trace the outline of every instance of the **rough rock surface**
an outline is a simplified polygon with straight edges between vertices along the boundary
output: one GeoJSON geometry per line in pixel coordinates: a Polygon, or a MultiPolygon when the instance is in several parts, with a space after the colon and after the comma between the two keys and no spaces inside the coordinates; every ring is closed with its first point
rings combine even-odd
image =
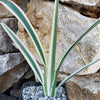
{"type": "MultiPolygon", "coordinates": [[[[18,49],[17,49],[13,46],[13,42],[11,40],[8,36],[7,34],[1,26],[0,24],[0,94],[4,92],[11,87],[12,87],[13,84],[17,82],[22,78],[24,77],[24,73],[26,77],[26,78],[30,78],[33,74],[26,75],[29,71],[29,67],[27,63],[25,61],[24,57],[19,53],[18,49]]],[[[8,26],[16,33],[18,29],[17,19],[4,7],[0,4],[0,23],[2,22],[6,24],[8,26]]],[[[16,3],[26,12],[27,8],[27,4],[29,0],[12,0],[16,3]]],[[[5,97],[7,99],[9,97],[4,96],[0,96],[0,100],[5,97]]]]}
{"type": "MultiPolygon", "coordinates": [[[[5,18],[14,16],[7,10],[7,9],[0,4],[0,18],[5,18]]],[[[25,11],[27,10],[27,6],[28,0],[11,0],[13,1],[17,4],[25,11]]]]}
{"type": "MultiPolygon", "coordinates": [[[[71,80],[67,82],[67,87],[70,100],[100,100],[100,72],[97,72],[97,73],[89,75],[80,76],[76,76],[70,79],[71,80]]],[[[59,78],[61,79],[59,80],[63,80],[66,75],[64,74],[60,74],[59,78]]]]}
{"type": "Polygon", "coordinates": [[[13,97],[8,96],[4,94],[2,94],[1,96],[0,94],[0,99],[3,100],[19,100],[13,97]]]}
{"type": "Polygon", "coordinates": [[[72,1],[77,2],[81,4],[89,5],[96,6],[100,6],[100,1],[98,0],[59,0],[63,2],[68,1],[66,2],[72,1]]]}
{"type": "MultiPolygon", "coordinates": [[[[94,19],[85,17],[74,11],[73,10],[60,5],[59,6],[59,18],[58,33],[57,48],[56,65],[58,64],[61,58],[64,53],[72,44],[74,42],[93,24],[96,20],[94,19]]],[[[96,59],[97,58],[99,58],[100,48],[99,49],[100,43],[100,35],[99,31],[100,27],[99,25],[95,28],[86,36],[79,43],[71,52],[67,57],[61,69],[61,72],[67,73],[71,73],[75,71],[86,64],[96,59]]],[[[28,6],[28,10],[27,14],[39,37],[44,48],[47,58],[48,59],[49,48],[51,29],[53,13],[53,9],[54,3],[45,1],[44,2],[40,1],[36,2],[35,0],[31,0],[28,6]]],[[[19,24],[19,32],[17,33],[20,38],[24,43],[30,50],[34,56],[35,56],[39,63],[41,63],[39,58],[37,54],[29,37],[27,34],[27,33],[21,24],[19,24]]],[[[81,72],[80,75],[94,73],[99,70],[100,66],[100,62],[99,62],[94,65],[81,72]]]]}
{"type": "Polygon", "coordinates": [[[23,63],[24,59],[23,56],[19,53],[9,53],[11,54],[0,55],[0,76],[7,72],[8,71],[12,69],[16,66],[22,63],[23,63]]]}
{"type": "MultiPolygon", "coordinates": [[[[11,40],[7,34],[1,26],[0,24],[0,55],[1,54],[15,52],[19,51],[13,46],[13,45],[11,40]]],[[[0,23],[1,23],[1,22],[6,24],[8,26],[15,32],[16,32],[18,28],[17,25],[17,20],[14,18],[3,18],[5,19],[0,19],[0,23]]]]}
{"type": "MultiPolygon", "coordinates": [[[[92,14],[93,18],[99,18],[97,16],[98,11],[97,7],[91,7],[95,5],[99,7],[99,2],[96,1],[98,0],[68,0],[65,1],[71,2],[76,2],[71,9],[64,5],[63,6],[59,5],[59,20],[58,31],[57,52],[57,57],[56,63],[58,64],[59,60],[69,46],[87,29],[97,20],[90,18],[88,18],[83,16],[77,13],[81,11],[80,8],[84,9],[89,10],[89,12],[84,11],[82,15],[90,15],[92,14]],[[78,12],[73,11],[75,10],[78,11],[78,12]],[[91,12],[96,12],[95,14],[91,12]],[[79,2],[79,6],[77,5],[79,2]],[[89,9],[92,8],[94,9],[89,9]]],[[[19,53],[12,53],[17,51],[13,46],[11,41],[7,35],[4,31],[0,25],[0,94],[6,91],[10,96],[15,97],[19,97],[19,95],[21,91],[21,84],[27,81],[34,81],[34,75],[32,71],[19,53]],[[8,89],[11,88],[8,93],[7,89],[8,89]],[[14,85],[17,83],[18,87],[14,85]],[[31,80],[30,79],[32,76],[31,80]]],[[[99,42],[100,36],[100,25],[98,25],[95,29],[88,34],[72,51],[66,59],[60,71],[59,80],[61,80],[66,77],[69,73],[71,73],[75,71],[82,66],[99,57],[100,53],[99,47],[100,45],[100,40],[99,42]]],[[[96,65],[92,66],[80,73],[83,76],[76,76],[69,81],[67,83],[70,100],[100,100],[100,72],[96,73],[95,72],[100,68],[100,63],[99,61],[96,65]],[[88,75],[84,75],[84,74],[90,74],[88,75]],[[93,73],[95,74],[92,74],[89,73],[93,73]]],[[[50,37],[52,21],[53,13],[53,9],[54,3],[52,2],[47,2],[50,1],[55,1],[53,0],[31,0],[31,1],[28,6],[28,10],[27,14],[39,37],[46,53],[47,58],[48,58],[50,37]]],[[[15,33],[17,30],[17,21],[10,12],[7,11],[4,7],[0,5],[0,22],[5,22],[15,33]]],[[[30,39],[22,25],[19,22],[19,30],[18,35],[29,48],[30,50],[36,58],[39,63],[41,64],[41,62],[34,48],[30,39]]],[[[30,0],[12,0],[15,1],[25,12],[27,9],[27,2],[30,0]]],[[[12,98],[5,96],[7,95],[0,95],[0,100],[3,100],[5,97],[5,100],[14,100],[16,98],[12,98]]],[[[60,1],[64,1],[66,0],[60,0],[60,1]]]]}
{"type": "MultiPolygon", "coordinates": [[[[74,10],[85,16],[92,18],[96,18],[97,20],[100,16],[100,6],[86,5],[82,4],[78,2],[70,1],[63,1],[65,2],[61,1],[60,0],[60,4],[65,5],[63,6],[69,7],[69,8],[74,10]]],[[[96,3],[99,5],[100,5],[100,3],[96,3]]]]}
{"type": "MultiPolygon", "coordinates": [[[[2,93],[12,86],[12,85],[20,80],[28,70],[29,68],[29,67],[26,62],[22,61],[21,63],[21,61],[20,57],[18,58],[16,58],[19,59],[20,61],[17,60],[18,61],[15,61],[15,64],[14,63],[14,61],[9,60],[12,61],[10,63],[13,68],[13,69],[6,71],[6,73],[4,73],[4,74],[0,76],[0,95],[2,93]]],[[[15,57],[15,60],[16,60],[16,59],[15,57]]]]}

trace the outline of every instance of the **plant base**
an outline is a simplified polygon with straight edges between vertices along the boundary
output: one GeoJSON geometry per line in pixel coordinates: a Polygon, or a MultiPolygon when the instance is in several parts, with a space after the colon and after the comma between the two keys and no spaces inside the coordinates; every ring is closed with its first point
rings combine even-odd
{"type": "Polygon", "coordinates": [[[61,86],[59,90],[58,89],[57,97],[56,98],[50,97],[46,96],[48,97],[44,97],[43,90],[41,84],[38,82],[27,82],[29,83],[25,83],[23,87],[22,92],[20,99],[21,100],[69,100],[68,97],[68,95],[66,91],[65,84],[62,88],[61,86]]]}

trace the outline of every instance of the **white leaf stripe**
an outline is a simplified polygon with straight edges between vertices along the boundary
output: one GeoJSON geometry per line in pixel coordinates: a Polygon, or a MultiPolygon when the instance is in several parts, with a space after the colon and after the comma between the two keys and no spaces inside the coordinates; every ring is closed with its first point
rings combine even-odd
{"type": "Polygon", "coordinates": [[[58,86],[56,90],[55,95],[56,97],[58,89],[67,81],[74,76],[86,68],[94,64],[99,61],[100,61],[100,58],[99,58],[97,59],[94,61],[93,61],[90,63],[84,66],[73,73],[63,80],[58,86]]]}
{"type": "MultiPolygon", "coordinates": [[[[60,62],[56,71],[56,73],[53,87],[54,89],[56,85],[55,83],[57,80],[58,75],[61,65],[62,65],[64,60],[69,53],[78,42],[84,37],[95,27],[100,23],[100,19],[99,19],[92,25],[91,26],[91,27],[85,31],[82,35],[83,36],[78,37],[80,38],[76,40],[75,43],[71,44],[73,45],[69,47],[69,48],[65,53],[60,62]]],[[[93,63],[95,62],[90,62],[93,63]]],[[[98,59],[97,58],[97,60],[98,60],[98,59]]],[[[86,64],[86,66],[87,66],[87,65],[86,64]]]]}
{"type": "Polygon", "coordinates": [[[51,94],[49,95],[53,96],[55,90],[53,91],[51,91],[51,89],[54,78],[55,74],[54,76],[55,72],[55,63],[56,49],[56,45],[57,37],[57,33],[58,19],[58,12],[59,0],[55,0],[55,4],[54,13],[53,20],[52,31],[51,38],[50,51],[49,58],[49,62],[48,66],[49,64],[48,71],[48,80],[49,78],[48,84],[49,92],[51,92],[51,94]]]}
{"type": "Polygon", "coordinates": [[[32,69],[37,76],[39,80],[41,83],[42,85],[43,83],[43,78],[42,73],[36,61],[30,52],[20,40],[13,32],[10,28],[3,23],[1,23],[2,26],[10,37],[13,41],[18,47],[18,48],[26,59],[32,69]]]}
{"type": "Polygon", "coordinates": [[[46,61],[44,52],[41,44],[39,39],[38,38],[38,37],[35,31],[30,22],[25,14],[20,8],[20,7],[15,4],[15,3],[10,0],[0,0],[0,3],[4,5],[9,11],[13,13],[16,17],[23,25],[27,31],[31,38],[34,44],[37,49],[37,51],[40,56],[42,61],[43,61],[44,65],[46,65],[46,61]]]}

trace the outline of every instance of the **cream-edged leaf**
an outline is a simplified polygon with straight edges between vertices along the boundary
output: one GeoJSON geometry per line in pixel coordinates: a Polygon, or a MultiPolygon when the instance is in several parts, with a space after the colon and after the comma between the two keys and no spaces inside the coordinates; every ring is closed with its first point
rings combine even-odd
{"type": "Polygon", "coordinates": [[[15,34],[8,26],[3,23],[1,23],[1,25],[7,33],[12,40],[21,52],[27,61],[31,68],[34,72],[38,78],[41,83],[42,85],[43,83],[43,76],[38,64],[35,59],[27,48],[26,46],[25,48],[25,46],[15,34]]]}
{"type": "Polygon", "coordinates": [[[35,31],[27,17],[20,7],[13,2],[14,1],[8,0],[0,0],[0,3],[6,7],[8,11],[9,10],[13,15],[14,13],[14,15],[22,24],[25,28],[31,38],[33,42],[40,57],[43,62],[44,65],[46,65],[46,61],[43,49],[39,39],[38,38],[38,37],[35,31]]]}

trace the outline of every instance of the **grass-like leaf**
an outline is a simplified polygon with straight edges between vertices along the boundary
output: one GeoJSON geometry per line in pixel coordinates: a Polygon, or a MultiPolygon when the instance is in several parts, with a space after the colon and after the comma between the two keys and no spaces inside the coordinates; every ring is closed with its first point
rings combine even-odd
{"type": "Polygon", "coordinates": [[[72,45],[67,51],[62,58],[58,66],[57,70],[58,72],[60,68],[64,61],[64,60],[69,53],[78,42],[83,38],[85,37],[83,36],[85,36],[96,26],[100,23],[100,19],[98,20],[86,31],[79,37],[80,38],[76,40],[78,41],[75,41],[72,45]]]}
{"type": "Polygon", "coordinates": [[[38,64],[35,59],[30,52],[20,40],[15,34],[8,26],[3,23],[1,23],[2,26],[10,37],[18,48],[26,59],[28,63],[38,78],[42,85],[43,85],[43,76],[38,64]]]}
{"type": "MultiPolygon", "coordinates": [[[[51,37],[50,50],[49,58],[48,71],[48,78],[47,76],[48,80],[48,90],[49,88],[48,92],[50,93],[51,87],[54,79],[55,65],[55,61],[56,51],[56,47],[57,33],[58,19],[58,12],[59,0],[55,0],[55,5],[54,12],[53,21],[52,30],[51,37]]],[[[52,97],[52,94],[48,94],[51,95],[52,97]]]]}
{"type": "Polygon", "coordinates": [[[56,97],[58,89],[67,81],[74,76],[86,68],[90,66],[99,61],[100,61],[100,58],[90,63],[79,69],[70,75],[61,82],[58,86],[56,90],[55,95],[56,97]]]}
{"type": "Polygon", "coordinates": [[[55,84],[51,86],[53,86],[52,90],[53,89],[55,88],[57,79],[59,72],[60,69],[62,64],[63,64],[64,60],[69,53],[78,42],[83,38],[85,37],[83,36],[85,36],[96,26],[100,23],[100,19],[98,20],[86,31],[82,34],[82,37],[81,35],[77,41],[74,42],[76,43],[73,43],[71,47],[67,50],[67,53],[66,51],[60,62],[56,71],[56,73],[55,78],[53,84],[55,84]]]}
{"type": "Polygon", "coordinates": [[[4,5],[7,9],[8,10],[13,14],[16,16],[16,17],[23,25],[31,38],[35,46],[38,53],[39,53],[40,57],[43,62],[44,65],[46,65],[46,61],[43,49],[41,44],[35,31],[27,17],[20,7],[15,4],[15,3],[10,0],[0,0],[0,3],[4,5]]]}
{"type": "Polygon", "coordinates": [[[55,5],[53,21],[52,28],[51,38],[50,49],[49,60],[48,67],[47,69],[47,64],[43,49],[39,39],[35,31],[30,22],[25,14],[15,3],[10,0],[0,0],[0,3],[4,5],[7,9],[15,15],[18,20],[22,23],[32,40],[41,59],[42,60],[45,67],[44,68],[44,79],[42,73],[38,64],[26,46],[24,46],[20,39],[14,34],[12,30],[9,29],[9,27],[2,23],[1,24],[2,26],[17,46],[24,56],[32,69],[38,78],[42,85],[44,90],[45,95],[53,97],[56,96],[57,92],[57,91],[61,85],[62,85],[68,80],[75,75],[84,69],[95,63],[100,60],[100,58],[86,65],[64,79],[58,86],[55,93],[56,84],[58,75],[58,74],[62,64],[63,64],[64,60],[69,53],[76,44],[88,33],[96,26],[100,23],[100,19],[93,24],[87,31],[83,33],[81,37],[76,41],[72,45],[65,53],[60,62],[55,73],[55,65],[56,49],[57,34],[58,18],[58,12],[59,0],[55,0],[55,5]]]}

